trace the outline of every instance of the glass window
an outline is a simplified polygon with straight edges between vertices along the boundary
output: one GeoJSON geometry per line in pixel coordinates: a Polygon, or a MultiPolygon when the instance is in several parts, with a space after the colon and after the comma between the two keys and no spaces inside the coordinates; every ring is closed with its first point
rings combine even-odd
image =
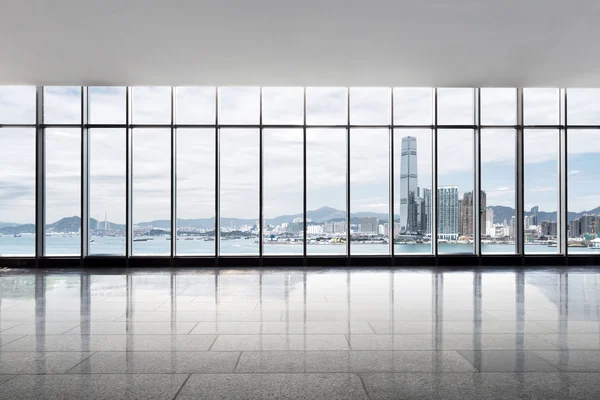
{"type": "Polygon", "coordinates": [[[516,89],[512,88],[483,88],[480,90],[481,116],[481,125],[516,125],[517,100],[516,89]]]}
{"type": "Polygon", "coordinates": [[[389,143],[390,129],[363,129],[351,129],[350,136],[350,152],[351,212],[350,230],[351,234],[351,254],[390,254],[388,231],[389,225],[389,160],[390,156],[389,143]]]}
{"type": "Polygon", "coordinates": [[[211,128],[194,129],[180,128],[177,133],[177,255],[215,255],[215,249],[215,130],[211,128]]]}
{"type": "Polygon", "coordinates": [[[312,125],[346,125],[348,122],[347,107],[347,88],[319,88],[306,88],[306,114],[307,124],[312,125]]]}
{"type": "Polygon", "coordinates": [[[550,88],[524,88],[523,95],[524,108],[523,112],[524,122],[525,125],[555,125],[559,124],[559,90],[550,88]]]}
{"type": "Polygon", "coordinates": [[[438,173],[437,214],[438,238],[438,253],[473,253],[474,207],[473,195],[474,175],[474,131],[469,129],[438,130],[438,173]]]}
{"type": "Polygon", "coordinates": [[[288,254],[303,255],[303,236],[304,229],[303,220],[303,129],[264,129],[263,134],[263,213],[265,220],[263,235],[263,254],[288,254]]]}
{"type": "Polygon", "coordinates": [[[126,124],[126,87],[89,87],[88,91],[89,113],[89,124],[126,124]]]}
{"type": "Polygon", "coordinates": [[[394,95],[394,125],[432,125],[432,88],[394,88],[393,97],[394,95]]]}
{"type": "Polygon", "coordinates": [[[258,237],[259,199],[259,129],[221,129],[219,133],[220,143],[220,254],[238,254],[257,255],[259,251],[258,237]]]}
{"type": "Polygon", "coordinates": [[[81,128],[52,128],[45,131],[46,146],[45,207],[46,224],[45,229],[45,255],[79,255],[81,251],[80,243],[81,215],[81,128]]]}
{"type": "Polygon", "coordinates": [[[474,114],[474,89],[470,88],[441,88],[437,90],[437,113],[439,125],[472,125],[475,123],[474,114]]]}
{"type": "Polygon", "coordinates": [[[176,118],[175,120],[177,124],[215,124],[216,118],[216,89],[213,87],[176,87],[176,118]]]}
{"type": "Polygon", "coordinates": [[[89,228],[89,255],[125,255],[126,193],[126,129],[89,129],[89,174],[90,178],[89,187],[89,211],[90,215],[89,228]]]}
{"type": "Polygon", "coordinates": [[[600,155],[600,133],[597,129],[589,130],[570,129],[567,136],[568,140],[568,176],[568,206],[569,210],[568,243],[568,253],[600,253],[600,248],[593,248],[593,241],[599,237],[600,227],[600,177],[598,169],[598,162],[600,155]]]}
{"type": "Polygon", "coordinates": [[[132,90],[132,116],[134,124],[171,124],[171,87],[134,87],[132,90]]]}
{"type": "Polygon", "coordinates": [[[346,218],[346,197],[347,133],[346,129],[307,129],[306,152],[307,220],[307,254],[312,255],[334,254],[341,255],[346,255],[346,237],[347,233],[346,218]]]}
{"type": "Polygon", "coordinates": [[[263,124],[303,124],[304,118],[304,89],[295,87],[266,87],[262,89],[262,104],[263,108],[262,112],[263,120],[263,124]]]}
{"type": "Polygon", "coordinates": [[[395,129],[394,135],[394,222],[393,231],[395,247],[395,254],[411,253],[422,253],[431,254],[432,250],[431,242],[432,204],[431,190],[432,186],[432,129],[395,129]]]}
{"type": "Polygon", "coordinates": [[[391,103],[390,88],[350,88],[350,123],[353,125],[390,125],[391,103]]]}
{"type": "Polygon", "coordinates": [[[568,98],[567,121],[569,125],[600,125],[600,89],[568,89],[568,98]]]}
{"type": "Polygon", "coordinates": [[[515,253],[515,225],[515,170],[516,160],[515,156],[516,134],[515,129],[481,129],[481,137],[481,217],[482,253],[515,253]]]}
{"type": "Polygon", "coordinates": [[[557,231],[558,187],[558,168],[559,130],[551,130],[529,129],[524,131],[524,208],[525,250],[525,254],[540,253],[557,253],[558,249],[557,242],[557,231]]]}
{"type": "Polygon", "coordinates": [[[81,124],[81,87],[54,87],[44,87],[44,124],[81,124]]]}
{"type": "Polygon", "coordinates": [[[35,161],[36,153],[35,128],[0,128],[0,158],[2,162],[2,172],[0,176],[0,256],[13,255],[35,255],[35,161]]]}
{"type": "Polygon", "coordinates": [[[36,88],[33,86],[0,86],[0,124],[36,124],[36,88]]]}
{"type": "Polygon", "coordinates": [[[171,227],[171,208],[171,134],[170,129],[134,129],[133,136],[132,173],[133,177],[132,196],[133,240],[132,255],[170,255],[171,227]]]}
{"type": "Polygon", "coordinates": [[[219,124],[259,124],[260,120],[260,88],[256,87],[225,87],[220,88],[219,99],[219,124]]]}

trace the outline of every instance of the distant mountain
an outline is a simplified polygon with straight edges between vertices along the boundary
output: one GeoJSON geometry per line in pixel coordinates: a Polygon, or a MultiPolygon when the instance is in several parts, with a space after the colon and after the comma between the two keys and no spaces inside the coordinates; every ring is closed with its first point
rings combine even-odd
{"type": "Polygon", "coordinates": [[[3,228],[8,227],[12,227],[20,225],[16,223],[1,222],[0,220],[0,229],[3,228]]]}
{"type": "Polygon", "coordinates": [[[1,228],[0,229],[0,234],[15,235],[13,234],[24,233],[35,233],[35,224],[21,224],[23,225],[19,225],[5,226],[1,228]]]}
{"type": "MultiPolygon", "coordinates": [[[[511,217],[515,215],[515,209],[510,207],[502,206],[491,206],[488,208],[492,208],[494,212],[494,223],[502,224],[505,220],[508,224],[510,221],[511,217]]],[[[586,214],[600,214],[600,206],[592,210],[580,212],[579,213],[571,212],[568,213],[568,222],[572,221],[586,214]]],[[[538,221],[557,221],[557,212],[552,212],[538,211],[538,221]]],[[[528,216],[532,215],[530,211],[525,211],[523,215],[528,216]]]]}

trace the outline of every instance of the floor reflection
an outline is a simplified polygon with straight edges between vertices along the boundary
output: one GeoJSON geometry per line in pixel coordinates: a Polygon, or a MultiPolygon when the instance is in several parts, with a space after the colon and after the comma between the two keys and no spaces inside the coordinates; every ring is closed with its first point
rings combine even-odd
{"type": "MultiPolygon", "coordinates": [[[[216,270],[160,272],[137,271],[113,274],[70,272],[52,273],[9,271],[0,276],[0,379],[3,374],[70,373],[74,374],[221,373],[432,373],[432,385],[444,386],[449,373],[483,374],[487,372],[540,373],[600,372],[600,275],[594,271],[558,270],[486,271],[378,270],[260,270],[216,270]]],[[[572,380],[567,379],[556,391],[569,396],[572,380]]],[[[362,376],[366,387],[382,378],[362,376]]],[[[396,380],[385,382],[396,389],[396,380]]]]}

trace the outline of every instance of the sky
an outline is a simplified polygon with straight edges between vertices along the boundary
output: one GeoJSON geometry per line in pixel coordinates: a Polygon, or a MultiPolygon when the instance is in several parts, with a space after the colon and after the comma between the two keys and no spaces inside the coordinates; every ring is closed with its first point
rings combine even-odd
{"type": "MultiPolygon", "coordinates": [[[[387,129],[367,126],[388,124],[393,112],[390,88],[351,88],[349,98],[346,88],[306,88],[306,120],[308,124],[332,126],[307,129],[307,209],[325,206],[346,210],[346,131],[333,126],[347,124],[349,108],[351,125],[366,125],[350,131],[351,211],[387,212],[389,208],[389,133],[387,129]]],[[[220,134],[220,173],[221,217],[258,219],[259,130],[255,128],[222,128],[220,134]]],[[[176,137],[177,162],[176,171],[178,218],[213,218],[215,207],[215,128],[179,128],[176,137]]],[[[141,128],[133,129],[133,223],[170,218],[170,128],[141,128]]],[[[301,129],[274,128],[263,129],[264,214],[266,218],[302,212],[302,163],[303,133],[301,129]]],[[[30,223],[34,221],[35,130],[31,128],[0,128],[0,222],[30,223]]],[[[125,221],[125,155],[126,133],[124,128],[95,128],[90,130],[90,216],[118,223],[125,221]]],[[[47,222],[53,222],[65,216],[79,215],[80,193],[80,130],[76,128],[48,128],[47,134],[47,222]]],[[[527,129],[525,133],[525,208],[539,206],[541,211],[555,211],[558,203],[558,131],[550,129],[527,129]]],[[[579,212],[600,206],[598,159],[600,152],[600,129],[570,129],[568,133],[569,211],[579,212]]],[[[482,188],[487,194],[487,204],[514,207],[514,129],[488,128],[481,132],[482,188]]],[[[461,194],[473,189],[474,134],[472,130],[440,129],[438,133],[438,185],[457,185],[461,194]]],[[[260,120],[260,89],[255,87],[220,87],[218,120],[222,125],[258,124],[260,120]]],[[[215,87],[184,87],[176,90],[174,120],[179,124],[214,124],[216,120],[215,87]]],[[[303,88],[263,88],[263,124],[301,124],[303,120],[303,88]]],[[[396,125],[430,125],[432,120],[431,88],[394,88],[393,117],[396,125]]],[[[170,89],[165,87],[137,87],[133,89],[131,117],[134,124],[170,124],[170,89]]],[[[431,129],[396,128],[394,132],[395,158],[395,213],[399,211],[400,144],[403,136],[416,136],[418,156],[418,183],[421,188],[431,187],[431,129]]],[[[80,89],[76,87],[47,87],[45,91],[44,121],[53,124],[78,124],[81,117],[80,89]]],[[[0,87],[0,124],[35,124],[35,87],[0,87]]],[[[90,124],[125,124],[125,88],[91,88],[89,98],[90,124]]],[[[475,118],[473,111],[473,89],[438,88],[438,123],[446,125],[472,124],[475,118]]],[[[489,125],[510,125],[516,122],[516,89],[481,89],[481,121],[489,125]]],[[[558,89],[524,89],[524,117],[526,125],[557,124],[559,119],[558,89]]],[[[600,124],[600,89],[569,89],[568,124],[586,125],[600,124]]]]}

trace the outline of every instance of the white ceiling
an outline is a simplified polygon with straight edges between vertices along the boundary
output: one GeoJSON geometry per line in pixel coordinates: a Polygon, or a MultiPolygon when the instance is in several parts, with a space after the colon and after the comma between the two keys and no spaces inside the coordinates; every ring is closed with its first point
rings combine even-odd
{"type": "Polygon", "coordinates": [[[381,86],[507,86],[600,87],[600,1],[592,0],[225,0],[0,0],[0,84],[87,85],[170,85],[381,86]]]}

